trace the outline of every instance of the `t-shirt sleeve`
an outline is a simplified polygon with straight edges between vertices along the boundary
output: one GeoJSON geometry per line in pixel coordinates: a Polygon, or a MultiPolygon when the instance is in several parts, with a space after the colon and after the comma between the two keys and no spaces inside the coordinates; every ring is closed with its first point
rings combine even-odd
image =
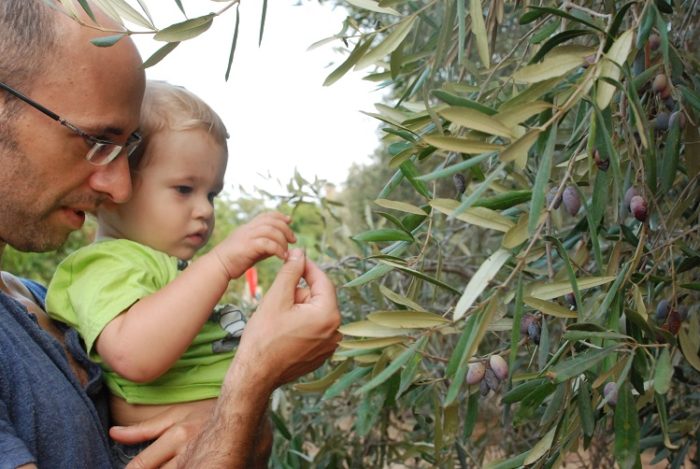
{"type": "Polygon", "coordinates": [[[12,423],[4,401],[0,401],[0,456],[0,469],[14,469],[25,464],[36,463],[36,459],[31,453],[22,440],[17,436],[12,423]]]}
{"type": "Polygon", "coordinates": [[[47,297],[47,310],[51,316],[76,328],[85,342],[88,353],[94,358],[93,347],[98,336],[108,323],[139,300],[165,286],[177,273],[176,260],[164,254],[139,244],[124,240],[99,242],[80,250],[70,256],[60,264],[49,286],[47,297]]]}

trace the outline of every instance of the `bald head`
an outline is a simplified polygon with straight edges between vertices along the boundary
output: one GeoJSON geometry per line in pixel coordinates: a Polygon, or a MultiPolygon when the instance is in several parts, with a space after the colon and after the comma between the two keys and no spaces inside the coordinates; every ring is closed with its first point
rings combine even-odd
{"type": "MultiPolygon", "coordinates": [[[[66,66],[64,60],[67,56],[82,57],[82,62],[101,62],[112,65],[105,68],[126,67],[131,71],[141,68],[141,59],[132,41],[128,38],[124,38],[112,47],[104,48],[95,46],[89,40],[112,33],[105,33],[96,28],[82,26],[62,11],[59,4],[53,9],[42,0],[0,0],[0,80],[8,83],[28,93],[33,87],[35,78],[46,74],[52,66],[66,66]]],[[[118,31],[123,28],[94,5],[90,6],[100,27],[118,31]]],[[[80,20],[89,25],[95,23],[82,9],[78,8],[80,20]]]]}
{"type": "MultiPolygon", "coordinates": [[[[89,41],[107,33],[83,25],[39,0],[0,0],[0,80],[77,127],[85,135],[123,145],[138,128],[145,85],[145,76],[138,51],[129,37],[110,47],[97,47],[89,41]]],[[[92,142],[7,92],[0,92],[0,180],[0,246],[4,243],[26,250],[44,250],[58,247],[70,232],[82,226],[85,212],[92,212],[104,199],[122,203],[128,198],[131,188],[127,159],[122,157],[105,166],[95,166],[85,160],[92,142]]],[[[101,24],[110,24],[104,14],[93,8],[101,24]]],[[[85,23],[91,22],[85,15],[85,23]]]]}
{"type": "Polygon", "coordinates": [[[40,0],[0,0],[0,80],[7,82],[11,80],[19,87],[28,84],[41,66],[47,57],[52,56],[58,42],[58,38],[55,25],[56,13],[49,8],[40,0]]]}

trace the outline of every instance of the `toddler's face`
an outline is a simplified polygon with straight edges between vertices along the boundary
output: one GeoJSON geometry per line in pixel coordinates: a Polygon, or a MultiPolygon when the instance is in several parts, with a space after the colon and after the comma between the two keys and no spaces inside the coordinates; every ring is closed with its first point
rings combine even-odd
{"type": "Polygon", "coordinates": [[[100,224],[109,227],[104,233],[109,236],[131,239],[181,259],[188,260],[208,241],[214,226],[214,198],[222,189],[227,160],[226,151],[203,128],[183,131],[162,131],[152,136],[145,156],[145,160],[134,181],[132,198],[127,202],[99,212],[100,224]]]}

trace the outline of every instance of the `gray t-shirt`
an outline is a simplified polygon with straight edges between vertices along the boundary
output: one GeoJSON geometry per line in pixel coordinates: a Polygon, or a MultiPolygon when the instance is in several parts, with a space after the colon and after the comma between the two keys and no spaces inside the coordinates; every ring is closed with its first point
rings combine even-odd
{"type": "MultiPolygon", "coordinates": [[[[24,464],[34,463],[41,469],[82,468],[99,469],[112,467],[107,429],[107,396],[103,387],[99,368],[87,360],[74,330],[65,329],[67,350],[88,370],[88,384],[84,389],[73,374],[60,344],[39,326],[33,316],[27,313],[26,309],[10,297],[0,293],[0,469],[13,469],[24,464]]],[[[28,284],[38,301],[43,302],[43,290],[36,284],[28,284]]]]}

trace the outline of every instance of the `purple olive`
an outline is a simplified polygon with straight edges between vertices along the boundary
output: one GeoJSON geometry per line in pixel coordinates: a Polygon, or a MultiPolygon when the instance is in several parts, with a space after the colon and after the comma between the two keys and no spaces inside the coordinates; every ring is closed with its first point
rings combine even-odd
{"type": "Polygon", "coordinates": [[[491,369],[499,380],[505,380],[508,376],[508,365],[504,359],[500,355],[494,354],[489,359],[489,365],[491,369]]]}
{"type": "Polygon", "coordinates": [[[547,192],[546,196],[546,203],[547,207],[552,206],[553,209],[557,209],[560,207],[562,200],[561,195],[555,199],[556,191],[557,193],[557,188],[552,188],[551,190],[547,192]]]}
{"type": "Polygon", "coordinates": [[[658,74],[655,78],[652,84],[652,90],[657,93],[663,93],[668,87],[668,79],[665,74],[658,74]]]}
{"type": "Polygon", "coordinates": [[[490,388],[485,379],[480,382],[480,392],[481,396],[485,396],[489,394],[490,388]]]}
{"type": "Polygon", "coordinates": [[[625,207],[627,207],[631,212],[630,205],[631,200],[634,196],[638,196],[641,195],[635,186],[630,186],[627,190],[624,197],[624,201],[625,207]]]}
{"type": "Polygon", "coordinates": [[[594,161],[599,170],[606,171],[609,169],[610,161],[608,158],[603,158],[600,153],[598,149],[597,148],[594,152],[594,161]]]}
{"type": "Polygon", "coordinates": [[[607,382],[604,388],[604,395],[607,400],[607,402],[611,407],[615,407],[618,397],[618,390],[617,386],[615,382],[607,382]]]}
{"type": "Polygon", "coordinates": [[[579,195],[576,189],[572,186],[568,186],[564,191],[562,197],[564,206],[566,210],[571,216],[575,216],[578,212],[581,206],[581,203],[579,195]]]}
{"type": "Polygon", "coordinates": [[[650,49],[653,51],[658,49],[661,43],[661,41],[660,37],[657,33],[653,33],[649,35],[648,42],[650,49]]]}
{"type": "Polygon", "coordinates": [[[654,129],[660,131],[666,131],[669,127],[669,114],[663,111],[658,113],[653,120],[654,129]]]}
{"type": "Polygon", "coordinates": [[[667,299],[662,299],[658,304],[656,309],[654,318],[659,324],[665,321],[669,313],[671,308],[670,303],[667,299]]]}
{"type": "Polygon", "coordinates": [[[527,331],[529,337],[534,343],[539,345],[540,341],[541,330],[540,325],[535,322],[533,322],[529,324],[527,331]]]}
{"type": "Polygon", "coordinates": [[[529,328],[530,324],[531,324],[536,321],[535,316],[529,313],[524,315],[523,316],[520,323],[520,328],[521,336],[523,336],[528,333],[529,328]]]}
{"type": "Polygon", "coordinates": [[[673,98],[673,97],[669,95],[663,101],[663,102],[665,106],[669,111],[673,111],[676,107],[676,102],[673,98]]]}
{"type": "Polygon", "coordinates": [[[674,335],[677,335],[680,329],[682,320],[680,315],[678,311],[674,309],[672,309],[669,314],[666,323],[666,329],[674,335]]]}
{"type": "Polygon", "coordinates": [[[684,129],[686,123],[686,119],[685,114],[684,114],[680,111],[676,111],[670,114],[668,125],[669,128],[672,128],[677,120],[678,120],[679,125],[680,129],[684,129]]]}
{"type": "Polygon", "coordinates": [[[500,387],[500,381],[493,370],[487,369],[485,373],[484,380],[490,389],[496,392],[500,387]]]}
{"type": "Polygon", "coordinates": [[[482,362],[477,362],[469,364],[466,380],[469,385],[477,384],[481,382],[485,374],[486,368],[482,362]]]}
{"type": "Polygon", "coordinates": [[[630,202],[630,210],[635,218],[640,221],[644,222],[647,218],[648,213],[646,200],[640,196],[633,196],[630,202]]]}

